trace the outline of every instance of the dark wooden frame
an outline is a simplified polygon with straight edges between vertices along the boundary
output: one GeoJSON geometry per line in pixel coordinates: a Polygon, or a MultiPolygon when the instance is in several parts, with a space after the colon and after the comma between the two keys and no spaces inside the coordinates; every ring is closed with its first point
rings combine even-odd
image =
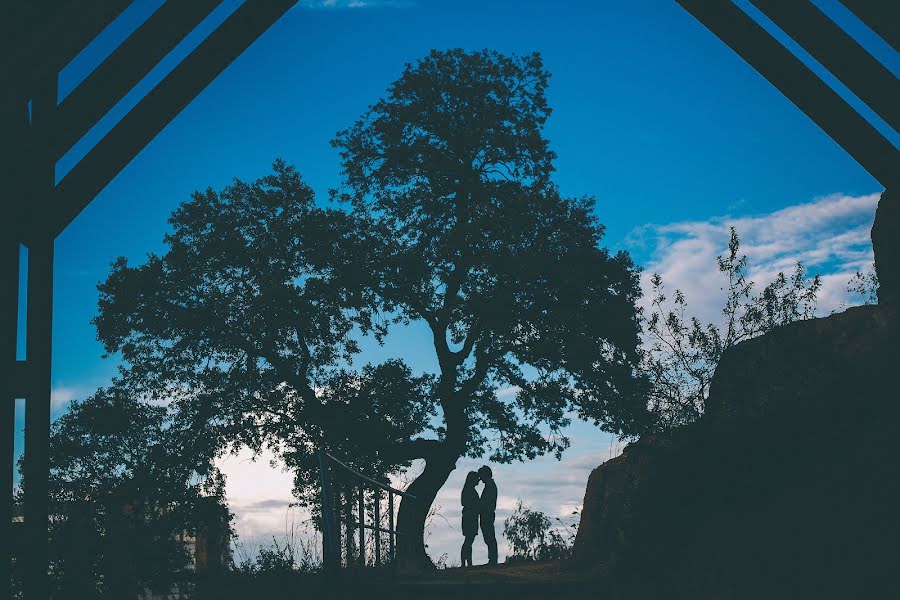
{"type": "Polygon", "coordinates": [[[54,240],[89,203],[183,108],[298,0],[248,0],[213,31],[100,140],[57,185],[54,173],[56,161],[145,76],[151,69],[220,5],[222,0],[169,1],[148,18],[59,104],[56,86],[59,71],[129,5],[132,0],[95,0],[85,3],[31,0],[0,3],[0,178],[3,196],[0,214],[0,472],[0,599],[10,597],[11,559],[20,560],[25,599],[34,600],[48,598],[48,494],[54,240]],[[13,482],[14,404],[17,398],[25,399],[25,430],[23,522],[13,525],[13,482]],[[16,360],[21,249],[27,248],[27,321],[24,333],[26,352],[25,360],[16,360]]]}
{"type": "MultiPolygon", "coordinates": [[[[3,197],[0,206],[0,479],[0,597],[9,596],[10,560],[17,548],[23,566],[26,600],[47,598],[47,499],[54,239],[130,160],[225,68],[298,0],[248,0],[122,119],[56,186],[52,172],[57,159],[173,47],[219,4],[205,0],[166,4],[133,33],[67,100],[57,106],[55,83],[58,72],[128,6],[131,0],[95,0],[85,3],[32,0],[25,2],[2,0],[0,4],[0,179],[3,197]],[[14,399],[26,400],[26,444],[24,466],[29,483],[24,503],[24,529],[13,528],[12,476],[14,399]],[[26,359],[16,361],[20,251],[28,247],[26,359]]],[[[887,188],[893,188],[900,173],[896,148],[784,47],[730,0],[675,0],[766,78],[887,188]]],[[[756,5],[867,103],[889,124],[897,124],[896,80],[890,81],[878,64],[806,0],[788,3],[765,0],[753,0],[756,5]]],[[[898,3],[843,0],[845,5],[895,49],[900,45],[898,3]]]]}

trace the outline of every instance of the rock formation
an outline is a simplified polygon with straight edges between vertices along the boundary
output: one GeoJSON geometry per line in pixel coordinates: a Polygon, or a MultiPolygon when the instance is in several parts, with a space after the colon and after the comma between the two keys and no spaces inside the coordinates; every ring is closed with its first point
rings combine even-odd
{"type": "Polygon", "coordinates": [[[892,300],[900,282],[900,209],[882,201],[873,235],[882,290],[879,305],[852,308],[826,318],[798,322],[735,346],[724,355],[717,369],[703,418],[687,428],[633,443],[620,456],[596,468],[589,478],[575,550],[575,565],[598,574],[611,598],[876,598],[900,594],[900,486],[900,306],[892,300]]]}
{"type": "Polygon", "coordinates": [[[891,304],[900,302],[900,197],[895,193],[886,191],[881,197],[876,212],[875,221],[871,231],[871,235],[875,252],[875,267],[879,280],[879,287],[878,296],[880,304],[891,304]]]}

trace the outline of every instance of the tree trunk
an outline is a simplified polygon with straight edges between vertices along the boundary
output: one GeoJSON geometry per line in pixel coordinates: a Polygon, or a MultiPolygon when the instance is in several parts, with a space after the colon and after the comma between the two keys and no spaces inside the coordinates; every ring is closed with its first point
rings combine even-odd
{"type": "Polygon", "coordinates": [[[424,531],[428,513],[438,492],[446,482],[451,472],[455,469],[460,454],[448,450],[436,453],[427,459],[423,472],[409,485],[407,492],[415,497],[415,500],[403,498],[399,507],[397,524],[398,536],[397,556],[398,566],[401,570],[414,571],[432,570],[434,566],[426,552],[424,541],[424,531]]]}

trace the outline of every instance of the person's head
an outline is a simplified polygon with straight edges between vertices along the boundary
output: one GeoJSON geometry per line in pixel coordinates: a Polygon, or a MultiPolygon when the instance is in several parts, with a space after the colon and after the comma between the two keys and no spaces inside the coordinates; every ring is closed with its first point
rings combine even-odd
{"type": "Polygon", "coordinates": [[[479,473],[474,471],[470,471],[467,475],[464,487],[468,488],[470,487],[474,488],[478,484],[479,480],[479,473]]]}
{"type": "Polygon", "coordinates": [[[485,465],[478,469],[477,475],[479,476],[481,480],[486,482],[492,478],[492,471],[489,466],[485,465]]]}

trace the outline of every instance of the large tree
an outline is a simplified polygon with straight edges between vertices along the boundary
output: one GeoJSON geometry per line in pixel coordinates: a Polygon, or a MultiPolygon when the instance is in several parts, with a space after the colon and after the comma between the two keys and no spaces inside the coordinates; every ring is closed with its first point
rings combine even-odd
{"type": "Polygon", "coordinates": [[[618,434],[635,434],[647,423],[647,409],[637,371],[640,325],[635,305],[639,292],[637,274],[627,253],[612,254],[600,245],[604,227],[597,220],[593,197],[565,198],[551,180],[554,155],[542,130],[551,111],[544,96],[549,76],[538,54],[509,57],[495,52],[433,51],[431,55],[404,69],[385,96],[332,142],[342,155],[343,186],[332,195],[350,206],[367,238],[367,286],[394,321],[427,323],[440,372],[432,393],[441,413],[436,439],[415,439],[385,451],[385,455],[426,460],[423,472],[408,486],[416,501],[402,501],[398,517],[402,556],[409,565],[427,564],[422,532],[429,508],[461,456],[484,457],[496,462],[530,459],[549,452],[559,456],[569,443],[563,431],[573,414],[618,434]]]}
{"type": "Polygon", "coordinates": [[[563,430],[574,415],[621,434],[636,434],[647,422],[646,404],[635,368],[638,363],[637,273],[626,253],[612,255],[599,245],[604,229],[596,219],[593,198],[564,198],[550,180],[553,156],[541,131],[549,112],[544,93],[548,77],[538,56],[508,57],[490,52],[437,52],[406,69],[384,98],[334,141],[342,155],[345,186],[334,195],[347,203],[336,209],[322,209],[295,170],[278,161],[272,174],[252,183],[237,181],[223,190],[198,192],[173,214],[165,252],[134,268],[119,259],[101,288],[97,332],[109,352],[121,352],[124,363],[121,379],[133,398],[166,402],[172,423],[210,456],[229,448],[271,448],[295,473],[295,493],[308,504],[315,503],[315,449],[332,449],[368,475],[384,480],[421,458],[426,466],[409,488],[417,501],[401,503],[397,524],[402,530],[400,553],[408,566],[429,565],[422,538],[429,507],[461,455],[506,462],[552,453],[558,456],[569,444],[563,430]],[[358,334],[372,333],[379,341],[394,324],[427,322],[439,373],[415,375],[401,359],[355,369],[358,334]]]}

